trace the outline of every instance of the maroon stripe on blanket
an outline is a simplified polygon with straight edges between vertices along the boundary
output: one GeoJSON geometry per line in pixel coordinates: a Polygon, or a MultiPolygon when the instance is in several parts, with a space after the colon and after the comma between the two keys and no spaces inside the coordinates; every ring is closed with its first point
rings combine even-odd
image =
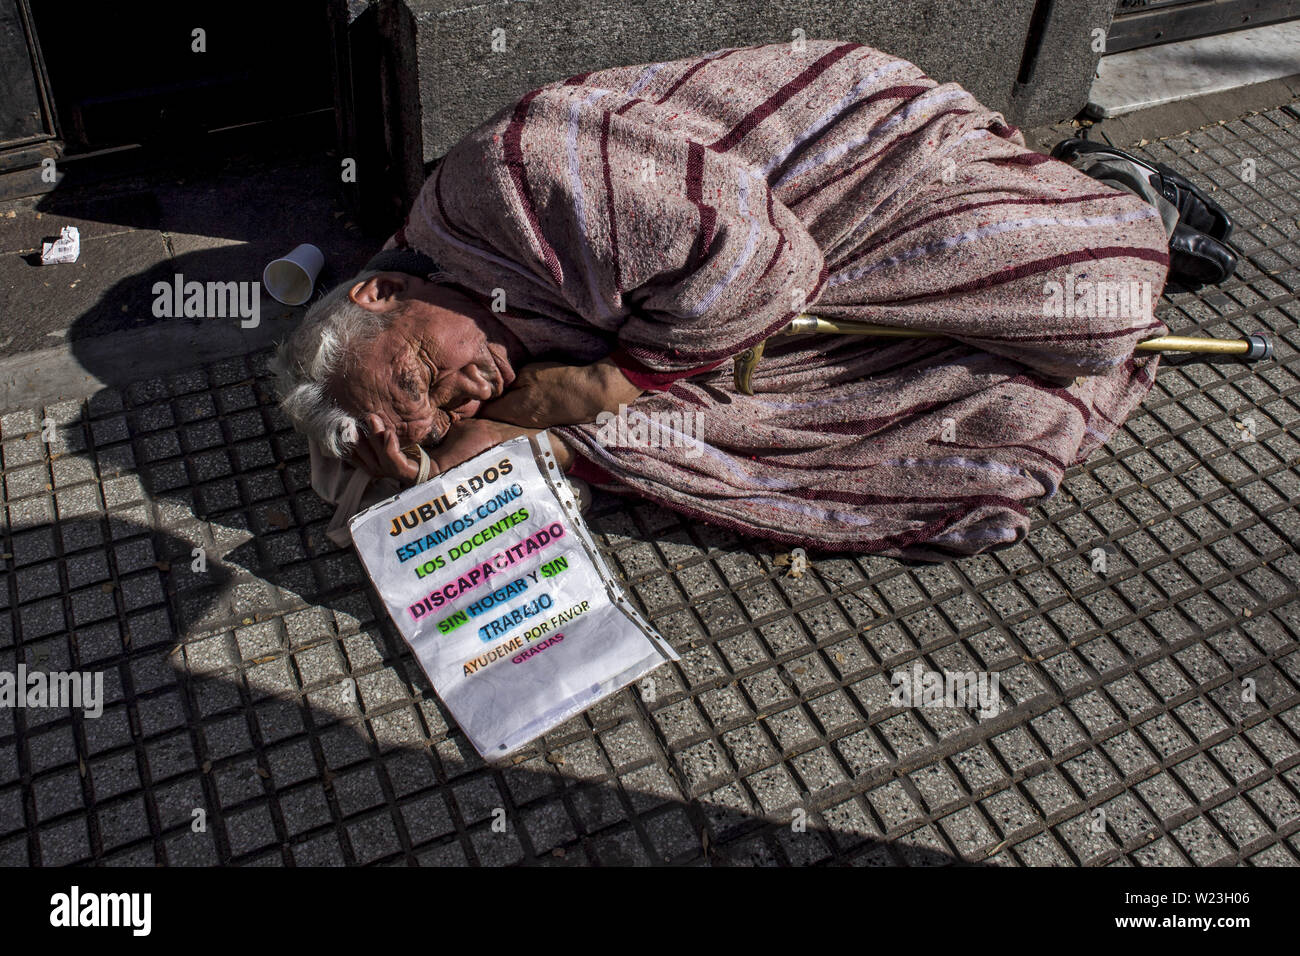
{"type": "Polygon", "coordinates": [[[936,292],[892,301],[891,305],[906,304],[980,290],[1070,265],[1077,262],[1093,260],[1100,261],[1109,258],[1136,258],[1168,265],[1168,252],[1144,247],[1110,246],[1093,249],[1084,249],[1036,260],[1016,266],[1006,268],[960,285],[936,292]]]}
{"type": "Polygon", "coordinates": [[[765,280],[777,263],[786,245],[786,240],[783,233],[779,233],[777,243],[767,264],[757,281],[761,283],[765,280]]]}
{"type": "MultiPolygon", "coordinates": [[[[854,174],[867,164],[882,158],[897,146],[909,139],[927,131],[928,126],[922,126],[889,142],[880,150],[863,159],[822,182],[811,187],[785,203],[791,208],[806,201],[824,189],[854,174]]],[[[930,119],[930,123],[949,115],[966,115],[973,111],[967,109],[953,108],[939,113],[930,119]]]]}
{"type": "Polygon", "coordinates": [[[604,111],[600,139],[600,148],[610,233],[611,266],[616,294],[621,296],[623,291],[619,250],[617,220],[608,145],[611,120],[611,112],[604,111]]]}
{"type": "Polygon", "coordinates": [[[662,105],[686,82],[700,70],[713,63],[717,63],[740,50],[728,51],[716,57],[709,59],[703,59],[692,66],[681,75],[656,101],[656,105],[662,105]]]}
{"type": "Polygon", "coordinates": [[[783,230],[776,226],[774,214],[774,198],[772,188],[767,188],[766,193],[766,207],[768,223],[777,233],[778,240],[769,261],[757,281],[761,283],[765,280],[778,261],[787,243],[783,230]]]}
{"type": "Polygon", "coordinates": [[[623,373],[632,384],[646,391],[664,391],[669,389],[672,384],[680,379],[711,371],[719,365],[721,361],[705,364],[691,369],[662,372],[649,368],[631,354],[629,349],[620,346],[607,356],[623,373]]]}
{"type": "Polygon", "coordinates": [[[995,163],[1001,163],[1031,167],[1054,161],[1051,156],[1045,154],[1033,152],[1027,152],[1013,157],[991,158],[985,161],[995,163]]]}
{"type": "Polygon", "coordinates": [[[548,270],[557,287],[563,286],[563,272],[555,251],[545,237],[540,227],[530,186],[527,179],[522,147],[523,130],[531,102],[542,92],[542,87],[528,92],[518,102],[503,137],[503,157],[533,236],[539,247],[548,270]]]}
{"type": "Polygon", "coordinates": [[[1006,385],[1023,384],[1045,393],[1052,394],[1076,408],[1080,413],[1086,425],[1090,421],[1093,410],[1076,396],[1063,387],[1052,386],[1041,380],[1030,375],[1018,375],[1006,379],[1006,385]]]}
{"type": "Polygon", "coordinates": [[[1099,409],[1095,408],[1093,410],[1095,414],[1109,424],[1115,429],[1122,427],[1122,423],[1117,422],[1108,416],[1099,409]]]}
{"type": "Polygon", "coordinates": [[[688,402],[698,407],[705,408],[711,407],[712,404],[694,393],[694,392],[680,384],[675,383],[668,389],[668,393],[673,396],[688,402]]]}
{"type": "Polygon", "coordinates": [[[816,427],[818,431],[834,434],[851,435],[870,435],[886,427],[897,423],[907,418],[950,405],[948,399],[919,403],[889,414],[855,421],[819,423],[816,427]]]}
{"type": "Polygon", "coordinates": [[[592,485],[603,486],[617,484],[616,479],[606,470],[581,454],[581,448],[579,444],[574,450],[574,455],[572,463],[566,474],[571,477],[586,481],[592,485]]]}
{"type": "Polygon", "coordinates": [[[977,209],[1002,205],[1056,205],[1069,204],[1099,199],[1112,199],[1116,194],[1113,190],[1103,193],[1088,193],[1077,196],[1059,197],[1046,196],[1038,197],[1012,197],[964,204],[937,212],[914,221],[885,237],[875,240],[855,253],[853,257],[833,264],[832,269],[836,271],[851,267],[877,250],[893,242],[902,236],[934,221],[977,209]]]}
{"type": "Polygon", "coordinates": [[[717,212],[716,207],[705,204],[699,204],[700,213],[698,251],[694,252],[691,257],[691,265],[696,265],[706,257],[711,249],[716,232],[717,212]]]}
{"type": "Polygon", "coordinates": [[[688,200],[698,205],[702,202],[702,196],[703,159],[704,145],[696,141],[690,141],[688,145],[685,179],[686,193],[688,200]]]}
{"type": "Polygon", "coordinates": [[[622,115],[636,105],[645,102],[642,98],[634,98],[629,100],[617,109],[614,111],[615,115],[622,115]]]}
{"type": "Polygon", "coordinates": [[[700,216],[697,238],[686,264],[687,269],[697,269],[707,256],[712,244],[715,234],[717,215],[716,207],[702,202],[703,187],[704,145],[691,140],[688,144],[685,174],[685,188],[687,199],[696,206],[700,216]]]}
{"type": "Polygon", "coordinates": [[[861,101],[860,105],[872,104],[883,100],[918,96],[933,89],[935,87],[912,84],[901,84],[875,92],[861,101]]]}
{"type": "Polygon", "coordinates": [[[727,134],[708,147],[718,153],[727,152],[738,144],[755,128],[787,102],[851,52],[863,46],[857,43],[847,43],[836,47],[821,57],[748,114],[727,134]]]}
{"type": "Polygon", "coordinates": [[[1017,449],[1027,451],[1037,455],[1053,465],[1063,470],[1069,467],[1065,462],[1045,451],[1026,444],[1013,443],[997,444],[984,444],[978,445],[947,441],[940,438],[929,438],[926,443],[931,445],[965,449],[982,450],[1009,449],[1017,449]]]}

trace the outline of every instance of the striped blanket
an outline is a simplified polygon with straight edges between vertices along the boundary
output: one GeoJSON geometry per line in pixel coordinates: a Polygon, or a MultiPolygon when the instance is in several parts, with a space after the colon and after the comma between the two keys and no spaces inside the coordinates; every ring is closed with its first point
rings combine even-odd
{"type": "Polygon", "coordinates": [[[856,43],[812,42],[724,50],[690,59],[598,71],[532,90],[462,140],[441,160],[391,244],[408,245],[432,257],[454,282],[495,304],[532,355],[588,362],[610,354],[646,392],[616,429],[599,423],[555,430],[580,456],[575,472],[608,489],[635,493],[690,516],[789,544],[937,560],[1019,540],[1027,530],[1026,506],[1055,492],[1065,470],[1107,440],[1150,389],[1158,359],[1132,355],[1135,343],[1165,332],[1150,310],[1167,271],[1166,237],[1156,210],[1027,148],[1019,132],[957,85],[937,83],[909,62],[856,43]],[[945,332],[951,338],[895,340],[833,336],[775,338],[754,378],[753,397],[733,389],[729,357],[767,337],[800,312],[945,332]]]}

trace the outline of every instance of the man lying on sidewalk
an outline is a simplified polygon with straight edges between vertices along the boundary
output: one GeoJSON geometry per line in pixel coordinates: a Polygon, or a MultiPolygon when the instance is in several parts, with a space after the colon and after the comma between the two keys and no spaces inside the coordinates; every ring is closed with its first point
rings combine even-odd
{"type": "Polygon", "coordinates": [[[548,427],[572,474],[605,489],[630,492],[701,520],[785,543],[935,559],[1013,542],[1027,531],[1026,506],[1056,491],[1065,469],[1105,442],[1150,390],[1158,358],[1132,354],[1136,343],[1165,332],[1150,310],[1167,277],[1169,227],[1155,206],[1026,148],[1019,132],[957,85],[935,83],[914,65],[857,43],[813,42],[721,51],[697,58],[599,71],[533,90],[452,147],[423,188],[406,222],[368,269],[318,302],[278,355],[284,411],[311,440],[314,488],[340,507],[330,533],[345,542],[348,516],[418,478],[413,444],[423,445],[437,473],[513,436],[548,427]],[[938,330],[949,338],[891,340],[842,336],[775,338],[746,396],[733,387],[730,359],[806,311],[825,317],[938,330]],[[1060,317],[1044,316],[1051,292],[1090,282],[1147,290],[1137,309],[1063,309],[1060,317]],[[688,436],[663,425],[656,413],[684,413],[701,428],[688,436]],[[597,418],[622,407],[631,427],[619,432],[597,418]]]}

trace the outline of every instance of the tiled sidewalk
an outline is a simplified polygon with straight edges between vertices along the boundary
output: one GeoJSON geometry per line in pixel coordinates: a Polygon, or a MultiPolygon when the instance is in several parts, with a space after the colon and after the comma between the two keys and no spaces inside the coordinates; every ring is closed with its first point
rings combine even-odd
{"type": "Polygon", "coordinates": [[[1300,441],[1300,301],[1300,117],[1282,109],[1144,148],[1216,190],[1237,220],[1242,267],[1222,288],[1168,294],[1161,313],[1173,332],[1230,336],[1271,329],[1278,359],[1265,364],[1166,362],[1144,410],[1040,509],[1028,541],[992,555],[929,567],[870,557],[820,560],[798,579],[772,561],[778,553],[657,509],[602,495],[589,520],[642,607],[683,658],[564,726],[505,769],[476,759],[377,605],[356,559],[324,541],[328,509],[309,489],[306,447],[275,409],[263,353],[0,419],[5,507],[0,669],[102,670],[111,702],[98,720],[60,710],[0,709],[0,861],[7,863],[607,863],[1118,864],[1295,864],[1300,858],[1300,441]],[[986,720],[967,710],[889,707],[889,675],[920,659],[931,670],[998,672],[1004,709],[986,720]],[[48,447],[40,436],[45,416],[58,423],[48,447]]]}

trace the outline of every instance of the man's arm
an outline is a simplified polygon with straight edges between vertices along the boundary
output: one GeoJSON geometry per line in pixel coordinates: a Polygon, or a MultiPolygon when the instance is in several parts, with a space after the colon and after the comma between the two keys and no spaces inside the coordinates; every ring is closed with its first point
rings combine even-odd
{"type": "Polygon", "coordinates": [[[535,363],[522,368],[509,390],[499,398],[482,406],[479,413],[481,417],[537,429],[560,425],[586,424],[596,421],[601,412],[618,412],[620,406],[631,404],[642,394],[642,389],[630,382],[621,369],[609,357],[587,365],[568,365],[552,362],[535,363]]]}

